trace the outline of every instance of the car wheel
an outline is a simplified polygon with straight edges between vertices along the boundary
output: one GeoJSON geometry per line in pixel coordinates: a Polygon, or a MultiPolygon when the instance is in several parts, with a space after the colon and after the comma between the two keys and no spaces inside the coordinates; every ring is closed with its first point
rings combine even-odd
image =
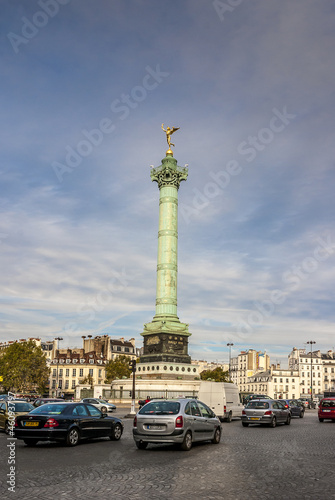
{"type": "Polygon", "coordinates": [[[250,424],[246,422],[242,422],[242,426],[244,427],[248,427],[249,425],[250,424]]]}
{"type": "Polygon", "coordinates": [[[287,419],[285,423],[285,425],[290,425],[291,421],[291,415],[289,415],[288,414],[287,419]]]}
{"type": "Polygon", "coordinates": [[[27,439],[25,440],[24,441],[25,445],[29,447],[31,447],[36,446],[36,445],[38,441],[37,439],[27,439]]]}
{"type": "Polygon", "coordinates": [[[181,445],[181,449],[184,451],[188,451],[191,449],[192,445],[192,437],[191,432],[188,431],[185,436],[182,444],[181,445]]]}
{"type": "Polygon", "coordinates": [[[325,420],[323,418],[319,418],[319,422],[323,423],[322,422],[325,420]]]}
{"type": "Polygon", "coordinates": [[[80,437],[79,432],[77,428],[72,428],[68,433],[66,439],[66,444],[69,446],[76,446],[78,443],[80,439],[80,437]]]}
{"type": "Polygon", "coordinates": [[[135,442],[138,449],[143,450],[147,448],[148,443],[141,441],[137,441],[135,442]]]}
{"type": "Polygon", "coordinates": [[[5,425],[4,430],[6,434],[9,434],[9,424],[7,420],[5,423],[5,425]]]}
{"type": "Polygon", "coordinates": [[[122,428],[120,424],[118,423],[112,428],[111,432],[110,439],[115,441],[120,440],[120,439],[122,435],[122,428]]]}
{"type": "Polygon", "coordinates": [[[214,436],[212,440],[212,443],[215,444],[219,444],[220,442],[221,436],[221,432],[220,428],[217,428],[215,431],[214,436]]]}
{"type": "Polygon", "coordinates": [[[102,406],[100,409],[100,411],[106,411],[107,413],[107,407],[106,406],[102,406]]]}
{"type": "Polygon", "coordinates": [[[226,417],[226,422],[229,423],[232,421],[232,415],[233,414],[229,413],[227,419],[226,417]]]}
{"type": "Polygon", "coordinates": [[[269,425],[271,426],[269,427],[275,428],[276,426],[276,417],[273,417],[269,425]]]}

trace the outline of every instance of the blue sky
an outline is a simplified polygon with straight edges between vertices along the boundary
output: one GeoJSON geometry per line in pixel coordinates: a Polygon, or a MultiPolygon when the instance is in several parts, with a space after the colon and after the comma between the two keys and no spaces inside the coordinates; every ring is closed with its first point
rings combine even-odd
{"type": "Polygon", "coordinates": [[[116,337],[134,338],[140,347],[143,324],[151,321],[155,311],[158,210],[159,187],[150,180],[150,165],[159,166],[167,147],[161,124],[181,127],[173,137],[175,156],[180,166],[189,165],[189,176],[179,189],[179,240],[178,315],[192,333],[189,351],[193,359],[228,361],[227,342],[233,342],[232,356],[249,347],[268,352],[272,361],[285,364],[292,347],[306,348],[306,341],[315,340],[322,352],[334,347],[334,305],[335,252],[334,207],[334,142],[335,2],[306,0],[256,1],[160,0],[44,0],[24,2],[4,0],[1,7],[1,187],[0,255],[1,263],[1,342],[35,335],[47,340],[62,335],[64,346],[81,346],[81,335],[107,333],[116,337]]]}

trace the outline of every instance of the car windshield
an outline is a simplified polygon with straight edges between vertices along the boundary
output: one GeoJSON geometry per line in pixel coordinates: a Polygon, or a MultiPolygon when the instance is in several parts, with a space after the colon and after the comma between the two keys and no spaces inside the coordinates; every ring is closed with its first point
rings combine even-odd
{"type": "Polygon", "coordinates": [[[324,400],[322,403],[322,407],[325,408],[335,408],[335,400],[324,400]]]}
{"type": "Polygon", "coordinates": [[[62,413],[66,410],[67,406],[68,405],[54,403],[50,403],[48,404],[44,404],[35,409],[30,413],[36,415],[40,414],[57,415],[62,413]]]}
{"type": "Polygon", "coordinates": [[[255,400],[248,403],[247,408],[260,409],[265,409],[269,408],[269,403],[261,401],[259,401],[255,400]]]}
{"type": "Polygon", "coordinates": [[[34,408],[31,404],[22,402],[9,402],[8,405],[8,411],[23,412],[29,412],[34,408]]]}
{"type": "Polygon", "coordinates": [[[154,402],[154,401],[146,404],[139,412],[139,414],[148,414],[152,415],[153,414],[157,415],[164,414],[178,414],[180,409],[180,403],[178,402],[166,401],[154,402]]]}

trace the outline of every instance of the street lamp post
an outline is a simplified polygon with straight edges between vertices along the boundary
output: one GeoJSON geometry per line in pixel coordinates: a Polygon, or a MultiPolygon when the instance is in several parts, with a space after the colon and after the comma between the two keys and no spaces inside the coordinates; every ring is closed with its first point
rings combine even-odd
{"type": "Polygon", "coordinates": [[[135,407],[135,383],[136,363],[136,359],[132,359],[129,366],[130,367],[132,374],[132,385],[131,398],[132,398],[130,415],[134,415],[136,414],[135,407]]]}
{"type": "Polygon", "coordinates": [[[312,341],[307,341],[307,345],[308,343],[310,345],[311,355],[311,389],[311,408],[313,408],[313,379],[312,362],[312,358],[313,344],[316,344],[316,342],[311,340],[312,341]]]}
{"type": "Polygon", "coordinates": [[[232,343],[227,343],[227,345],[229,348],[229,381],[231,381],[231,349],[234,344],[232,343]]]}
{"type": "Polygon", "coordinates": [[[58,392],[59,386],[58,388],[59,383],[58,368],[59,370],[58,364],[59,366],[59,342],[63,340],[63,338],[62,337],[58,337],[54,339],[57,340],[57,348],[58,354],[57,365],[57,369],[56,386],[56,399],[58,396],[58,392]]]}

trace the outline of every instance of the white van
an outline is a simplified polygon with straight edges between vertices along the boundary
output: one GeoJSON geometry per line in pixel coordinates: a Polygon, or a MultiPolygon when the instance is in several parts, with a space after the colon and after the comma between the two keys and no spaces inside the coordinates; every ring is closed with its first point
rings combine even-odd
{"type": "Polygon", "coordinates": [[[231,422],[232,418],[241,418],[243,409],[244,407],[240,400],[239,389],[235,384],[222,382],[202,381],[200,383],[198,395],[199,400],[203,402],[213,410],[217,417],[222,421],[231,422]]]}

